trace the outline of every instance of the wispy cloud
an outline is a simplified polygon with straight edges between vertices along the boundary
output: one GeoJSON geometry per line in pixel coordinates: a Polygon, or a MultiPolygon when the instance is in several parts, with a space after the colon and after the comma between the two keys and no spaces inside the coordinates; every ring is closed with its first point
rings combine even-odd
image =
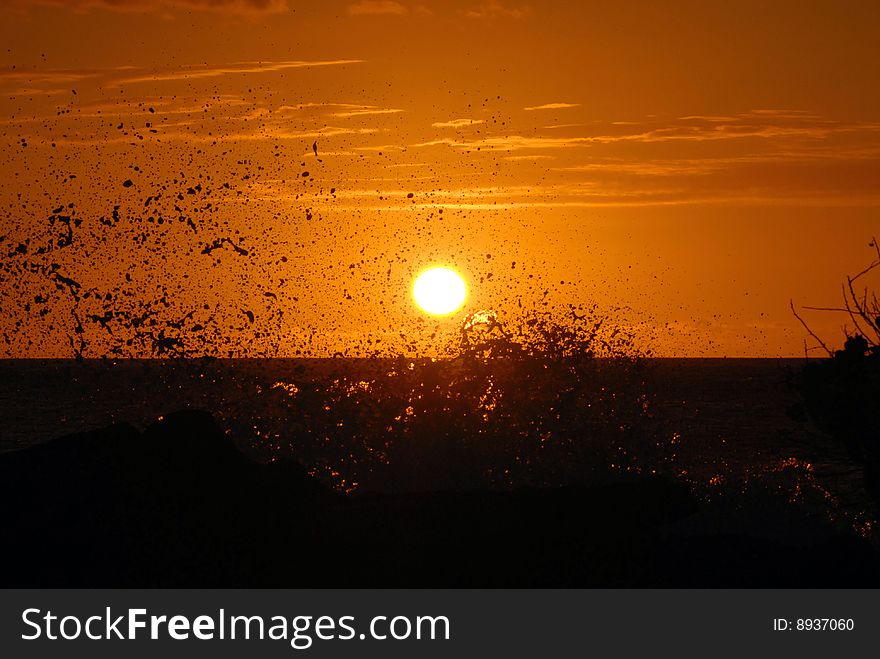
{"type": "Polygon", "coordinates": [[[419,148],[445,145],[456,149],[475,150],[499,150],[512,151],[530,149],[562,149],[620,143],[641,143],[682,142],[705,143],[721,141],[757,139],[762,140],[787,139],[821,140],[833,135],[865,133],[880,134],[880,124],[868,122],[847,122],[827,120],[807,114],[780,114],[763,111],[742,114],[725,120],[691,117],[667,121],[639,122],[610,122],[603,124],[575,125],[571,128],[590,128],[565,137],[513,134],[490,135],[472,140],[448,138],[419,142],[408,146],[419,148]]]}
{"type": "Polygon", "coordinates": [[[562,102],[554,102],[541,105],[528,107],[523,108],[526,111],[547,110],[554,109],[562,109],[580,107],[581,104],[577,104],[562,102]]]}
{"type": "Polygon", "coordinates": [[[290,10],[288,0],[0,0],[0,7],[5,6],[24,8],[34,5],[65,7],[79,11],[94,8],[124,12],[157,10],[166,11],[176,9],[191,9],[213,11],[226,11],[236,13],[278,13],[290,10]]]}
{"type": "Polygon", "coordinates": [[[94,71],[70,70],[32,70],[32,71],[9,69],[0,70],[0,81],[27,81],[28,83],[39,84],[43,83],[52,84],[58,84],[75,82],[81,80],[98,76],[99,74],[94,71]]]}
{"type": "Polygon", "coordinates": [[[3,96],[16,97],[43,96],[53,96],[62,94],[66,92],[69,93],[69,90],[65,89],[54,89],[32,88],[19,88],[7,92],[3,92],[3,96]]]}
{"type": "Polygon", "coordinates": [[[401,3],[394,0],[362,0],[348,6],[347,11],[350,15],[360,16],[363,15],[404,15],[409,13],[409,8],[401,3]]]}
{"type": "Polygon", "coordinates": [[[365,108],[363,109],[345,111],[333,113],[331,116],[338,118],[346,118],[369,115],[397,114],[403,112],[403,109],[391,108],[365,108]]]}
{"type": "Polygon", "coordinates": [[[432,123],[432,127],[439,128],[461,128],[476,125],[483,124],[485,120],[479,119],[465,119],[457,119],[441,122],[436,122],[432,123]]]}
{"type": "MultiPolygon", "coordinates": [[[[876,175],[880,161],[880,123],[839,120],[793,110],[762,110],[738,114],[593,121],[545,131],[544,121],[523,122],[529,115],[514,117],[515,130],[483,119],[457,116],[451,107],[433,124],[417,116],[408,124],[401,108],[385,107],[375,99],[339,97],[321,102],[306,97],[299,103],[270,96],[259,100],[233,95],[206,100],[194,90],[186,95],[171,95],[92,98],[80,92],[72,113],[58,115],[50,103],[34,104],[40,113],[10,119],[29,140],[29,148],[79,148],[96,145],[236,143],[278,145],[303,151],[303,158],[312,157],[311,144],[317,139],[325,173],[352,184],[332,198],[334,206],[346,200],[361,208],[418,207],[405,195],[414,190],[419,196],[415,203],[473,209],[669,205],[725,203],[830,206],[876,206],[876,175]],[[387,180],[407,183],[389,190],[377,190],[376,182],[387,180]],[[460,189],[443,189],[452,181],[468,184],[460,189]],[[380,153],[385,175],[374,169],[380,153]],[[463,162],[473,174],[462,179],[463,162]],[[142,125],[145,118],[152,123],[148,132],[142,125]]],[[[6,85],[17,90],[33,86],[17,71],[6,85]]],[[[239,71],[256,65],[245,63],[224,68],[239,71]]],[[[131,71],[112,73],[131,77],[131,71]]]]}
{"type": "MultiPolygon", "coordinates": [[[[297,141],[319,139],[329,139],[345,136],[363,136],[375,133],[379,130],[373,128],[351,129],[330,126],[301,130],[291,130],[282,126],[270,125],[254,131],[231,130],[219,135],[213,135],[203,130],[168,130],[168,128],[194,128],[189,122],[179,122],[165,126],[160,126],[156,134],[151,134],[147,141],[160,143],[166,142],[192,143],[196,144],[221,142],[225,143],[258,142],[285,140],[297,141]]],[[[90,137],[81,136],[53,138],[53,143],[60,147],[65,146],[80,147],[90,145],[133,144],[136,137],[130,136],[113,137],[105,135],[90,137]]],[[[321,155],[330,155],[333,151],[324,151],[321,155]]],[[[347,152],[337,152],[351,155],[347,152]]]]}
{"type": "Polygon", "coordinates": [[[62,70],[30,70],[0,69],[0,96],[7,97],[46,97],[72,93],[71,89],[80,82],[93,78],[98,78],[100,74],[94,71],[62,70]]]}
{"type": "Polygon", "coordinates": [[[115,86],[138,83],[164,81],[184,80],[217,77],[236,74],[267,73],[300,68],[308,68],[344,65],[362,63],[360,59],[340,59],[332,60],[256,62],[250,62],[221,66],[210,66],[202,68],[191,68],[160,72],[138,74],[119,79],[114,82],[115,86]]]}
{"type": "MultiPolygon", "coordinates": [[[[251,62],[240,62],[228,64],[185,67],[155,71],[133,67],[123,67],[88,70],[28,70],[0,69],[0,95],[49,95],[59,93],[66,84],[68,92],[75,83],[91,80],[100,86],[111,88],[132,84],[214,78],[230,75],[273,73],[292,69],[327,67],[364,63],[359,59],[339,59],[335,60],[310,60],[251,62]]],[[[310,106],[306,104],[299,106],[287,106],[301,108],[310,106]]],[[[341,104],[327,104],[345,107],[341,104]]]]}
{"type": "Polygon", "coordinates": [[[361,104],[329,102],[305,102],[294,105],[281,105],[274,111],[281,113],[293,111],[333,108],[349,108],[358,109],[367,107],[361,104]]]}
{"type": "Polygon", "coordinates": [[[462,11],[465,17],[477,19],[509,18],[520,19],[529,16],[532,12],[532,8],[528,5],[509,5],[499,0],[485,0],[462,11]]]}
{"type": "Polygon", "coordinates": [[[402,146],[398,144],[378,144],[376,145],[354,147],[354,151],[373,152],[379,153],[396,151],[399,152],[403,152],[407,150],[407,146],[402,146]]]}
{"type": "Polygon", "coordinates": [[[167,11],[177,9],[193,9],[209,11],[225,11],[233,13],[261,13],[268,14],[284,12],[289,10],[288,0],[0,0],[0,7],[12,7],[21,9],[36,5],[55,7],[65,7],[78,11],[82,11],[95,8],[124,12],[149,11],[167,11]]]}
{"type": "Polygon", "coordinates": [[[473,140],[457,140],[450,138],[445,138],[416,143],[409,146],[413,148],[420,148],[440,146],[447,146],[458,149],[502,150],[511,151],[525,149],[549,149],[568,148],[587,145],[595,140],[593,138],[585,137],[565,137],[561,138],[539,137],[516,135],[502,135],[473,140]]]}

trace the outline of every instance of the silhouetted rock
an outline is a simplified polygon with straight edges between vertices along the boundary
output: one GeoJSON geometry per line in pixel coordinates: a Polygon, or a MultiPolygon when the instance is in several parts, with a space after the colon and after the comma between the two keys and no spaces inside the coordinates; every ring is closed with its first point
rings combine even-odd
{"type": "Polygon", "coordinates": [[[0,548],[0,586],[170,587],[257,586],[319,587],[546,586],[877,585],[879,581],[876,553],[853,537],[804,549],[743,536],[688,536],[672,532],[668,524],[693,514],[699,507],[683,484],[658,477],[633,479],[602,486],[492,492],[488,491],[340,496],[326,489],[301,466],[290,462],[259,464],[244,456],[205,412],[180,412],[165,417],[142,433],[127,424],[71,436],[0,457],[3,542],[0,548]]]}

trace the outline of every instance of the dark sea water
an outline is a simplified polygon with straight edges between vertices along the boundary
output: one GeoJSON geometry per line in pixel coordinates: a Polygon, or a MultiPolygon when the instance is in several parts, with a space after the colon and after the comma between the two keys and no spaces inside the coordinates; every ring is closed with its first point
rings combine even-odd
{"type": "Polygon", "coordinates": [[[837,446],[788,412],[798,398],[786,381],[803,360],[755,359],[646,359],[635,361],[597,360],[590,366],[554,371],[545,364],[489,367],[426,361],[333,359],[163,360],[126,361],[0,360],[0,451],[16,450],[59,436],[126,422],[142,429],[169,412],[187,408],[207,409],[246,453],[265,461],[291,456],[339,491],[543,487],[644,473],[660,473],[688,482],[702,498],[731,501],[724,527],[761,524],[760,532],[790,534],[811,524],[851,528],[870,537],[875,513],[860,488],[859,473],[837,446]]]}

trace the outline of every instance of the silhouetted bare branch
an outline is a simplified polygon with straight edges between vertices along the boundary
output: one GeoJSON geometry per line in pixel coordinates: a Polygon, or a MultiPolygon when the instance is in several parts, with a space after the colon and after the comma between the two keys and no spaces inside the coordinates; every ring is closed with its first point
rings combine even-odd
{"type": "Polygon", "coordinates": [[[802,317],[798,313],[794,305],[793,300],[790,300],[790,305],[792,312],[797,320],[798,320],[808,333],[826,352],[830,357],[833,353],[817,334],[813,331],[802,317]]]}
{"type": "MultiPolygon", "coordinates": [[[[800,308],[806,310],[839,313],[845,313],[848,317],[855,336],[860,336],[866,341],[868,346],[875,349],[880,347],[880,303],[875,292],[870,290],[866,286],[860,293],[856,287],[856,282],[876,269],[880,267],[880,244],[874,237],[870,244],[877,256],[870,264],[854,276],[847,276],[841,287],[843,307],[833,307],[805,306],[800,308]]],[[[791,308],[795,316],[808,333],[827,354],[834,354],[823,340],[811,329],[806,321],[797,312],[792,301],[791,308]]],[[[844,331],[848,336],[849,330],[844,325],[844,331]]]]}

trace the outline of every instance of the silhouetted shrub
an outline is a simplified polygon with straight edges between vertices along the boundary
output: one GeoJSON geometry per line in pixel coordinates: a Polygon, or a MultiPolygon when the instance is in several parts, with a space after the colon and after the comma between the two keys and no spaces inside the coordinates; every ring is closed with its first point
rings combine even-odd
{"type": "Polygon", "coordinates": [[[863,468],[865,489],[875,501],[880,501],[880,307],[876,294],[867,288],[860,292],[856,288],[856,282],[880,266],[880,247],[875,240],[871,244],[877,252],[877,259],[857,275],[846,279],[843,289],[843,307],[820,310],[845,313],[848,317],[847,337],[841,350],[831,350],[825,341],[812,331],[795,310],[795,314],[818,344],[828,355],[827,359],[809,361],[795,379],[795,384],[802,397],[803,411],[816,426],[844,446],[850,458],[863,468]]]}

